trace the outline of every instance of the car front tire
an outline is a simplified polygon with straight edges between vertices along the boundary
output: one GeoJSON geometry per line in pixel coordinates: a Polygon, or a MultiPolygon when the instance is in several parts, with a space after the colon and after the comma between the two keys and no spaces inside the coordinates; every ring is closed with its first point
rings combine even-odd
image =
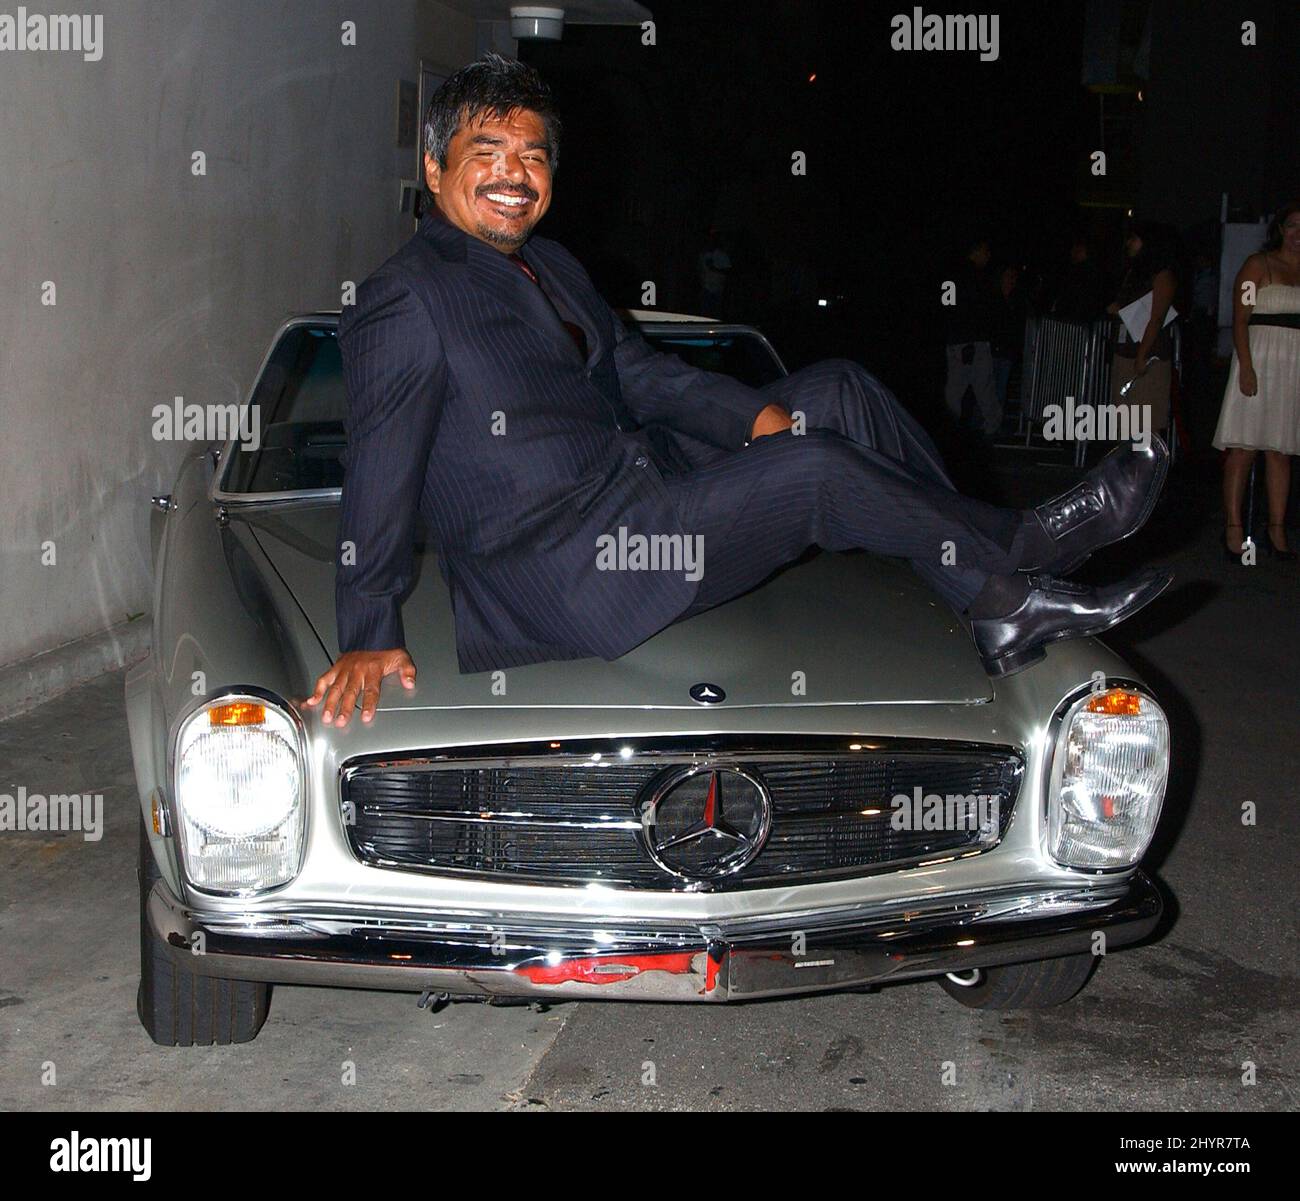
{"type": "Polygon", "coordinates": [[[962,1004],[970,1008],[995,1010],[1048,1008],[1067,1002],[1079,993],[1088,981],[1098,963],[1098,957],[1087,953],[1048,960],[980,969],[971,983],[961,983],[948,975],[939,979],[940,986],[962,1004]]]}
{"type": "Polygon", "coordinates": [[[166,1046],[225,1045],[248,1042],[257,1036],[269,1012],[271,986],[263,983],[204,977],[177,967],[148,921],[148,896],[161,876],[154,859],[142,819],[140,826],[138,877],[140,904],[140,982],[137,997],[137,1012],[142,1025],[155,1043],[166,1046]]]}

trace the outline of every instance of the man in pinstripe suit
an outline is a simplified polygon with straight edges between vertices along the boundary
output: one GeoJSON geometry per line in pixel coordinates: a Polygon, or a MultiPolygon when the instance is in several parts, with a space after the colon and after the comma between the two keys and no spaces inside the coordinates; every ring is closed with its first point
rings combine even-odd
{"type": "Polygon", "coordinates": [[[1072,569],[1094,548],[1131,534],[1148,516],[1168,464],[1163,445],[1115,453],[1076,488],[1035,510],[1007,510],[956,493],[928,436],[867,371],[846,359],[818,363],[757,391],[653,350],[617,318],[567,249],[532,232],[550,205],[560,126],[546,85],[525,65],[490,54],[449,78],[431,101],[426,126],[426,182],[435,203],[413,239],[363,283],[339,330],[349,406],[336,599],[341,654],[307,701],[343,725],[360,701],[363,721],[373,718],[382,679],[393,673],[413,688],[416,669],[405,649],[400,600],[411,580],[415,520],[424,514],[452,597],[460,668],[469,672],[582,656],[618,657],[669,624],[748,590],[812,545],[906,557],[939,594],[966,616],[990,673],[1015,671],[1039,659],[1051,639],[1102,632],[1152,599],[1169,581],[1150,572],[1106,589],[1083,589],[1037,573],[1072,569]],[[692,538],[705,548],[704,572],[603,570],[598,548],[614,539],[692,538]]]}

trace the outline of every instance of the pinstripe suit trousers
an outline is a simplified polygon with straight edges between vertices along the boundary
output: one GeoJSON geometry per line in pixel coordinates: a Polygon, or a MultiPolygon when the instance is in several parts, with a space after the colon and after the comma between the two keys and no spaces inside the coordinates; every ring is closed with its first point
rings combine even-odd
{"type": "Polygon", "coordinates": [[[772,401],[803,417],[804,433],[785,432],[760,438],[738,452],[688,450],[692,468],[664,476],[685,532],[703,537],[704,575],[695,599],[683,618],[723,602],[752,588],[813,545],[837,552],[857,548],[906,560],[957,611],[966,608],[990,575],[1013,573],[1019,564],[1022,514],[956,493],[930,437],[885,387],[856,362],[834,359],[816,363],[762,389],[772,401]]]}

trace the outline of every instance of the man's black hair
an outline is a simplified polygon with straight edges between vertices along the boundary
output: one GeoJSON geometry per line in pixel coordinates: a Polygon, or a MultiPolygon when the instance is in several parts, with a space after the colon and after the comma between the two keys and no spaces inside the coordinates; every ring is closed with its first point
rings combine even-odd
{"type": "Polygon", "coordinates": [[[552,172],[557,168],[561,124],[551,91],[534,68],[489,50],[479,59],[464,66],[448,78],[432,96],[425,115],[424,149],[445,170],[449,143],[461,126],[487,117],[501,119],[516,108],[536,112],[543,122],[552,172]]]}

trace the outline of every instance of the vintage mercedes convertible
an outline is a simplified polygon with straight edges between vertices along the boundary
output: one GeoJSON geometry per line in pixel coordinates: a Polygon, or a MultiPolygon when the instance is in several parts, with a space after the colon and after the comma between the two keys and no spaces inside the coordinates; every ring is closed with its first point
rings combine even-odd
{"type": "MultiPolygon", "coordinates": [[[[431,545],[420,546],[418,578],[403,607],[409,650],[420,672],[413,691],[386,684],[374,722],[329,726],[300,702],[337,653],[334,584],[344,405],[335,313],[296,317],[279,329],[249,398],[258,437],[195,450],[152,515],[156,582],[152,653],[127,676],[127,709],[140,801],[141,1023],[159,1044],[232,1043],[257,1036],[276,982],[409,990],[427,1000],[621,1000],[723,1002],[934,978],[962,1004],[994,1008],[1059,1004],[1076,994],[1106,952],[1147,937],[1160,917],[1159,894],[1138,868],[1158,821],[1169,767],[1166,715],[1131,669],[1097,641],[1057,642],[1037,666],[991,682],[962,623],[901,563],[860,554],[814,554],[728,605],[675,624],[614,663],[593,659],[513,668],[506,679],[458,673],[449,598],[431,545]]],[[[637,312],[628,316],[658,348],[759,387],[783,372],[778,356],[753,328],[637,312]]]]}

